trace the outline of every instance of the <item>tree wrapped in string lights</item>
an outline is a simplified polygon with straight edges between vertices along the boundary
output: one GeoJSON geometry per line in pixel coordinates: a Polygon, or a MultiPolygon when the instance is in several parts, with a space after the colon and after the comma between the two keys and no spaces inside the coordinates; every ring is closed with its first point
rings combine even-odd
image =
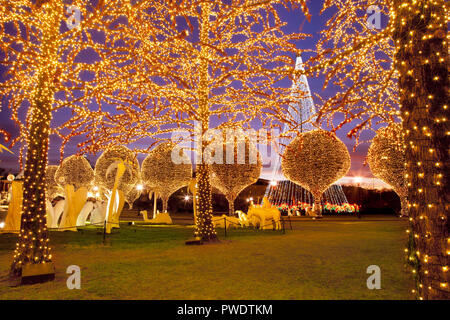
{"type": "Polygon", "coordinates": [[[368,151],[367,161],[369,165],[370,169],[374,176],[382,180],[391,186],[398,195],[400,197],[402,214],[404,216],[408,216],[408,206],[407,199],[408,189],[406,183],[406,176],[407,172],[405,166],[405,151],[404,134],[401,125],[396,123],[384,128],[378,130],[376,135],[373,139],[368,151]]]}
{"type": "MultiPolygon", "coordinates": [[[[284,32],[285,23],[281,21],[279,10],[300,7],[309,18],[304,0],[300,1],[226,1],[216,0],[199,2],[190,0],[172,1],[149,1],[148,6],[128,17],[131,38],[138,39],[134,48],[135,56],[125,67],[129,71],[121,73],[123,88],[132,99],[112,99],[109,104],[116,105],[120,113],[107,115],[101,128],[93,125],[89,138],[85,145],[86,150],[118,141],[125,143],[151,138],[157,143],[162,140],[168,140],[167,133],[184,130],[188,139],[195,140],[197,153],[196,174],[198,192],[196,229],[195,235],[205,241],[213,241],[218,238],[212,223],[210,166],[202,161],[202,155],[209,142],[206,138],[209,129],[250,128],[253,120],[268,128],[275,126],[281,127],[286,122],[292,130],[298,128],[295,117],[288,112],[290,103],[305,93],[300,91],[293,93],[291,89],[279,86],[279,81],[287,78],[293,80],[295,72],[295,57],[301,54],[302,50],[296,48],[295,42],[304,38],[304,34],[284,32]],[[158,114],[156,124],[154,114],[158,114]]],[[[139,150],[145,153],[152,148],[153,144],[146,150],[139,150]]]]}
{"type": "Polygon", "coordinates": [[[222,151],[222,155],[217,158],[213,156],[220,163],[214,162],[211,165],[211,180],[212,186],[216,188],[225,195],[229,205],[229,215],[235,215],[234,206],[234,202],[239,193],[248,186],[256,182],[260,176],[262,165],[261,157],[255,145],[250,142],[248,137],[241,135],[236,136],[232,134],[231,137],[227,136],[225,141],[220,139],[211,145],[215,152],[222,151]]]}
{"type": "Polygon", "coordinates": [[[142,164],[142,179],[148,189],[155,191],[154,195],[156,198],[158,193],[161,197],[163,202],[163,212],[167,212],[168,202],[170,195],[182,187],[187,185],[191,179],[192,175],[192,167],[190,159],[182,149],[179,154],[172,155],[175,145],[169,142],[160,144],[150,151],[148,155],[144,160],[142,164]],[[173,157],[178,157],[174,162],[173,157]]]}
{"type": "Polygon", "coordinates": [[[320,129],[298,134],[287,147],[283,155],[281,167],[285,177],[308,190],[313,194],[315,214],[321,217],[321,204],[322,194],[335,182],[344,176],[350,168],[351,162],[349,153],[345,144],[341,141],[332,133],[320,129]]]}
{"type": "Polygon", "coordinates": [[[11,275],[22,276],[22,266],[32,267],[36,265],[51,262],[51,256],[45,214],[46,185],[45,178],[49,136],[54,133],[61,138],[63,147],[75,134],[82,134],[87,115],[92,115],[88,107],[92,101],[98,103],[108,91],[103,92],[102,88],[113,88],[122,62],[126,59],[120,51],[129,44],[118,20],[134,7],[129,1],[112,0],[108,1],[88,2],[80,0],[73,0],[68,4],[62,1],[39,0],[35,1],[21,0],[1,0],[0,5],[0,50],[2,57],[0,63],[4,69],[0,94],[12,112],[12,118],[20,128],[20,136],[13,140],[12,145],[21,142],[21,160],[25,146],[26,152],[24,175],[24,196],[21,229],[11,268],[11,275]],[[53,112],[69,108],[72,115],[69,120],[58,126],[50,127],[53,112]],[[69,134],[62,129],[68,128],[69,134]],[[22,114],[28,115],[25,120],[22,114]],[[122,43],[117,41],[124,38],[122,43]],[[110,59],[113,55],[117,59],[110,59]]]}
{"type": "Polygon", "coordinates": [[[450,201],[449,158],[450,131],[448,118],[449,84],[449,62],[447,28],[449,18],[448,3],[443,0],[382,0],[371,7],[371,14],[366,14],[362,8],[369,9],[373,2],[365,0],[346,0],[342,1],[325,1],[323,11],[333,11],[333,15],[328,21],[317,47],[317,55],[307,63],[307,69],[325,75],[325,87],[341,88],[336,94],[325,100],[320,107],[318,121],[322,120],[331,125],[338,122],[334,129],[349,128],[348,135],[355,138],[358,143],[361,132],[379,123],[390,123],[402,121],[406,145],[405,151],[409,209],[411,228],[407,230],[410,236],[410,242],[407,249],[408,259],[413,265],[412,272],[416,280],[416,286],[412,291],[420,299],[450,299],[449,271],[449,254],[450,250],[448,205],[450,201]],[[386,28],[375,20],[388,17],[389,21],[386,28]]]}

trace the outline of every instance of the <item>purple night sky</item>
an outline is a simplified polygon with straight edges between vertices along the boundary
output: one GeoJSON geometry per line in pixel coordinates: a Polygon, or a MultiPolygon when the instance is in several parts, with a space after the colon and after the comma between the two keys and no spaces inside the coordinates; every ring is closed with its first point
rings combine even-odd
{"type": "MultiPolygon", "coordinates": [[[[319,17],[319,13],[322,5],[322,1],[309,1],[309,8],[312,15],[311,22],[308,22],[300,10],[288,12],[283,11],[281,16],[283,20],[288,22],[286,32],[300,32],[313,35],[313,37],[304,40],[298,45],[305,49],[312,49],[320,31],[324,26],[331,12],[319,17]]],[[[337,134],[340,139],[346,144],[351,155],[352,163],[351,168],[346,178],[342,178],[341,182],[346,184],[355,182],[352,177],[363,177],[361,185],[380,187],[385,185],[380,183],[379,179],[374,179],[369,170],[368,166],[364,166],[364,162],[368,148],[367,144],[360,145],[353,153],[354,141],[346,137],[346,130],[352,125],[350,124],[343,127],[337,134]]],[[[19,151],[19,145],[12,148],[14,155],[4,152],[0,154],[0,167],[6,169],[6,172],[18,173],[19,169],[18,157],[19,151]]],[[[0,127],[10,133],[14,139],[18,134],[18,128],[10,118],[11,114],[3,100],[0,115],[0,127]]],[[[52,136],[50,139],[49,164],[59,164],[60,150],[60,143],[59,138],[52,136]]],[[[308,78],[312,94],[318,94],[325,97],[333,94],[332,89],[322,90],[323,79],[317,78],[308,78]]],[[[79,140],[75,139],[65,147],[65,157],[77,152],[76,145],[79,140]]],[[[66,120],[67,112],[59,112],[54,115],[53,123],[60,123],[66,120]]],[[[373,133],[364,132],[361,137],[364,140],[371,138],[373,133]]],[[[93,163],[99,154],[95,155],[88,155],[87,158],[93,163]]],[[[141,163],[145,155],[141,154],[138,157],[141,163]]],[[[302,57],[304,61],[310,57],[306,54],[302,57]]],[[[138,147],[145,148],[144,143],[138,147]]],[[[262,176],[264,179],[264,171],[262,176]]]]}

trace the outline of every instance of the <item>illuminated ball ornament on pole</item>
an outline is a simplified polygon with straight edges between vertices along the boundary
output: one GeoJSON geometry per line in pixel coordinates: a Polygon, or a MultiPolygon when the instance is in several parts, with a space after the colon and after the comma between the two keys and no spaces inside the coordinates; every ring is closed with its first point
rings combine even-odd
{"type": "Polygon", "coordinates": [[[61,164],[57,169],[54,174],[54,179],[61,187],[65,187],[67,185],[73,185],[75,191],[82,187],[88,188],[92,182],[94,178],[94,171],[89,163],[85,157],[77,155],[73,155],[63,160],[61,164]]]}
{"type": "Polygon", "coordinates": [[[407,171],[405,167],[406,159],[404,137],[401,124],[396,123],[388,126],[388,127],[379,129],[376,135],[373,139],[371,146],[369,147],[367,160],[371,171],[374,176],[382,180],[391,186],[401,199],[401,211],[403,216],[408,216],[408,205],[407,200],[408,190],[406,178],[407,171]]]}
{"type": "Polygon", "coordinates": [[[229,206],[229,215],[234,215],[234,202],[239,193],[248,186],[256,182],[260,176],[262,165],[261,158],[257,149],[245,136],[222,143],[218,148],[222,148],[222,155],[220,163],[211,163],[211,184],[226,196],[229,206]]]}
{"type": "Polygon", "coordinates": [[[65,158],[54,174],[55,180],[60,186],[64,188],[65,198],[66,203],[59,227],[61,231],[76,231],[77,219],[88,197],[88,191],[94,178],[94,172],[90,164],[84,156],[75,155],[65,158]]]}
{"type": "Polygon", "coordinates": [[[321,216],[321,203],[322,195],[331,185],[344,176],[350,168],[351,162],[349,153],[345,144],[332,133],[321,129],[301,133],[287,146],[282,158],[281,168],[285,177],[308,190],[314,195],[314,211],[317,216],[321,216]]]}
{"type": "Polygon", "coordinates": [[[46,197],[47,195],[47,200],[51,201],[52,200],[57,196],[64,196],[64,189],[56,182],[55,178],[55,174],[58,168],[58,166],[54,165],[48,165],[46,169],[46,180],[47,190],[46,197]]]}
{"type": "Polygon", "coordinates": [[[118,162],[123,161],[126,167],[126,169],[119,181],[118,189],[122,191],[126,195],[135,190],[140,181],[140,168],[139,163],[134,152],[123,146],[113,146],[102,154],[97,160],[94,171],[95,179],[95,184],[101,191],[112,190],[114,186],[116,175],[118,162]]]}
{"type": "Polygon", "coordinates": [[[150,151],[148,155],[144,160],[142,164],[142,179],[148,188],[159,191],[160,194],[163,201],[163,212],[167,212],[168,200],[170,195],[182,187],[187,185],[190,181],[192,176],[192,167],[190,158],[185,153],[182,149],[178,149],[174,149],[175,145],[169,142],[160,144],[150,151]],[[178,155],[176,152],[178,150],[178,155]]]}

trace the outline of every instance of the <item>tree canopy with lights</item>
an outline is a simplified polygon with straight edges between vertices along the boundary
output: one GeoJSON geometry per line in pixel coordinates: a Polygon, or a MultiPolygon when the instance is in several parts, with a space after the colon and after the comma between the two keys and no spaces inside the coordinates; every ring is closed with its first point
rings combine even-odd
{"type": "Polygon", "coordinates": [[[375,130],[378,124],[402,121],[406,144],[405,157],[411,226],[408,231],[410,238],[408,261],[413,262],[412,271],[416,279],[416,288],[412,291],[421,299],[437,299],[448,298],[450,294],[448,265],[449,253],[449,229],[448,205],[450,198],[448,166],[449,160],[448,146],[450,141],[448,115],[449,69],[447,27],[449,19],[448,3],[443,0],[386,0],[374,2],[365,0],[350,0],[338,1],[324,0],[323,12],[333,12],[321,34],[316,50],[317,55],[306,63],[306,69],[325,76],[324,88],[334,88],[338,92],[328,97],[324,97],[318,113],[318,121],[323,121],[337,130],[348,130],[348,137],[356,137],[357,143],[363,129],[375,130]],[[388,26],[378,28],[366,11],[372,5],[372,13],[379,11],[381,18],[389,18],[388,26]]]}
{"type": "MultiPolygon", "coordinates": [[[[226,2],[217,0],[196,2],[188,0],[178,1],[152,1],[145,10],[133,13],[129,18],[127,34],[137,40],[126,73],[121,74],[125,88],[117,90],[118,98],[110,101],[121,112],[104,115],[104,121],[98,122],[102,129],[93,131],[85,145],[85,150],[93,150],[102,145],[119,142],[130,143],[149,138],[154,140],[149,149],[160,141],[170,139],[169,134],[183,129],[188,139],[197,140],[197,154],[201,156],[209,142],[205,137],[209,129],[250,128],[253,120],[266,128],[287,123],[293,130],[299,125],[288,111],[293,96],[290,88],[279,86],[279,81],[287,78],[293,80],[295,57],[303,51],[295,46],[295,42],[306,37],[299,33],[286,33],[282,28],[287,24],[280,19],[279,11],[300,7],[309,16],[304,1],[281,1],[243,0],[226,2]],[[127,94],[129,98],[123,100],[122,93],[127,94]]],[[[212,211],[210,173],[209,165],[197,162],[196,171],[198,193],[197,210],[198,214],[196,235],[206,241],[217,239],[211,220],[212,211]]],[[[295,96],[301,96],[304,92],[297,92],[295,96]]]]}
{"type": "Polygon", "coordinates": [[[22,217],[22,225],[11,271],[15,275],[21,275],[22,265],[50,262],[51,258],[48,235],[45,218],[45,172],[47,164],[48,143],[50,135],[55,134],[61,138],[63,147],[75,135],[84,133],[83,129],[87,121],[87,116],[93,116],[90,104],[99,105],[108,93],[105,88],[115,87],[116,74],[121,67],[124,48],[129,48],[124,31],[118,21],[132,9],[131,2],[117,0],[90,2],[75,0],[69,2],[45,0],[32,1],[26,0],[1,0],[0,5],[0,62],[4,71],[0,88],[0,95],[12,112],[12,118],[20,128],[20,134],[11,144],[22,143],[21,153],[26,148],[23,212],[22,217]],[[69,109],[71,114],[63,124],[51,124],[53,113],[69,109]]]}

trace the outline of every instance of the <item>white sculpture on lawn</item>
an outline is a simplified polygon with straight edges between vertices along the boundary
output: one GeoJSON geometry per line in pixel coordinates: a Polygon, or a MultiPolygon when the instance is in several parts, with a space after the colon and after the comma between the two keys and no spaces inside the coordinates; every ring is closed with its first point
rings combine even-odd
{"type": "Polygon", "coordinates": [[[99,198],[93,205],[93,209],[90,213],[90,222],[92,225],[101,226],[104,224],[106,217],[106,202],[105,202],[99,198]]]}
{"type": "Polygon", "coordinates": [[[88,189],[93,181],[94,175],[94,171],[84,156],[74,155],[63,160],[61,164],[55,172],[55,180],[60,186],[64,188],[65,200],[64,210],[58,230],[63,231],[76,231],[76,228],[78,216],[85,205],[87,198],[88,189]]]}
{"type": "Polygon", "coordinates": [[[93,210],[94,208],[94,202],[89,200],[89,196],[88,195],[88,199],[82,209],[77,218],[76,225],[78,227],[87,225],[86,224],[86,222],[89,215],[93,210]]]}

